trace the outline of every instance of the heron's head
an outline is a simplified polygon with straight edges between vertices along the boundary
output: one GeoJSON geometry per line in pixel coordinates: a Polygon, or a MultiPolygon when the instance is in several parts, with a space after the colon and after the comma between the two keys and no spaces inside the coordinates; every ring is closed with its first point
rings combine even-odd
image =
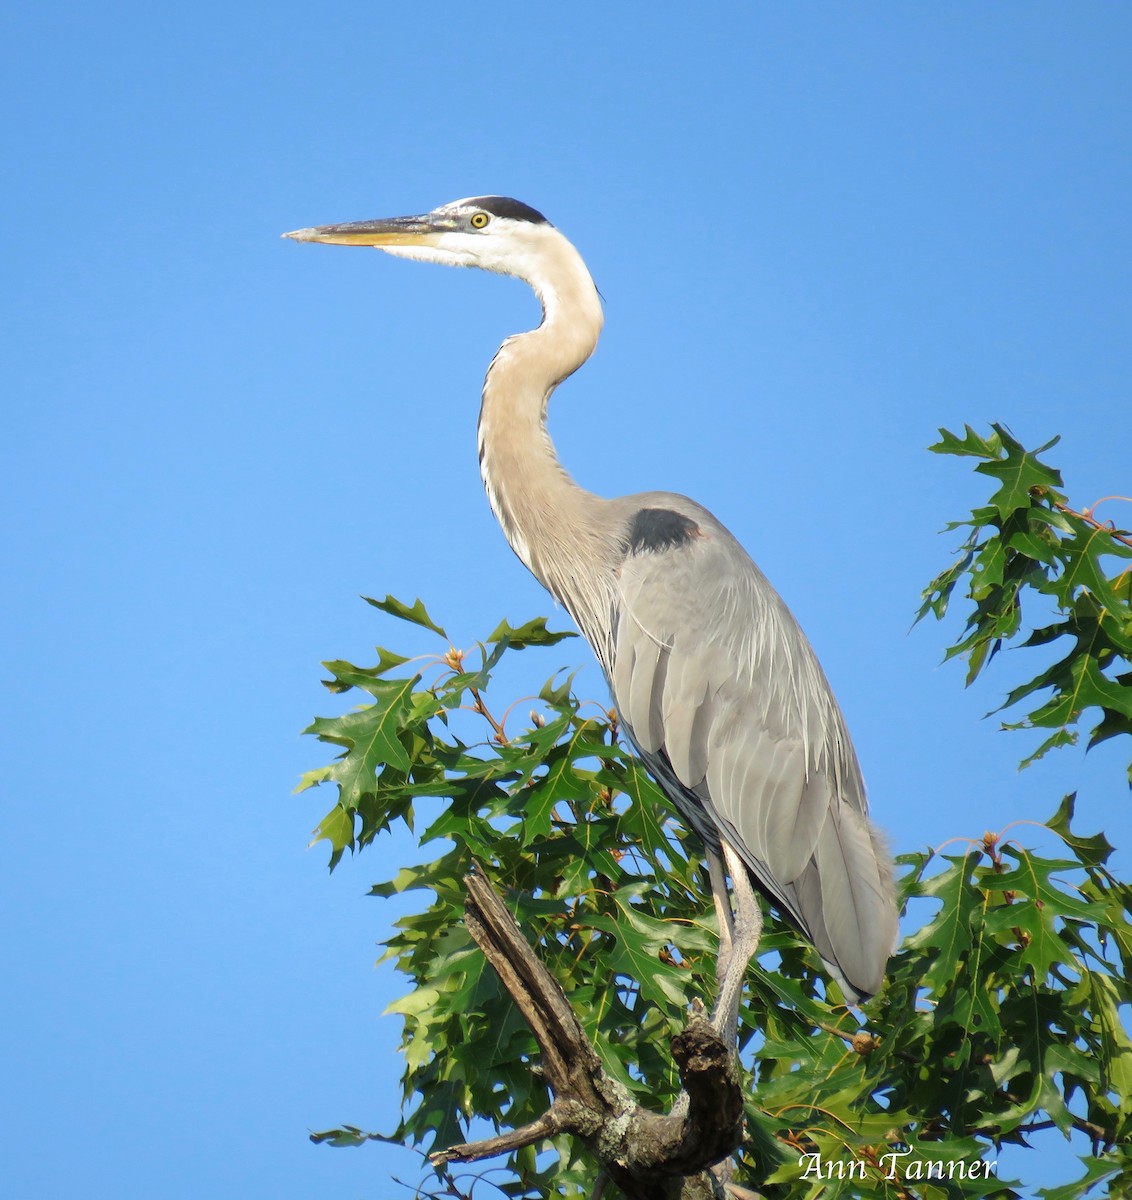
{"type": "Polygon", "coordinates": [[[530,279],[536,273],[538,262],[554,244],[565,241],[541,213],[517,200],[496,196],[481,196],[454,201],[421,216],[395,217],[302,229],[282,235],[297,241],[376,247],[394,256],[455,266],[471,266],[530,279]]]}

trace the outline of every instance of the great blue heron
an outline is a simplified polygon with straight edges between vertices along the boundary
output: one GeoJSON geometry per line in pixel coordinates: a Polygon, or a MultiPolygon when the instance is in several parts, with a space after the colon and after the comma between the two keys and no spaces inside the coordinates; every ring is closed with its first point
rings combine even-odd
{"type": "Polygon", "coordinates": [[[560,464],[546,427],[548,401],[555,388],[590,358],[603,325],[603,305],[577,249],[539,212],[514,199],[486,196],[454,201],[426,214],[301,229],[285,235],[298,241],[373,246],[395,256],[514,275],[532,286],[544,310],[538,328],[505,339],[490,366],[483,387],[478,436],[481,473],[492,509],[517,556],[570,613],[602,663],[623,728],[655,778],[704,843],[720,930],[719,991],[712,1019],[721,1036],[734,1037],[742,980],[761,933],[761,909],[752,882],[810,939],[852,1003],[879,990],[896,935],[896,910],[889,857],[870,820],[858,761],[832,690],[803,632],[772,586],[730,532],[700,505],[680,495],[657,491],[608,500],[580,488],[560,464]]]}

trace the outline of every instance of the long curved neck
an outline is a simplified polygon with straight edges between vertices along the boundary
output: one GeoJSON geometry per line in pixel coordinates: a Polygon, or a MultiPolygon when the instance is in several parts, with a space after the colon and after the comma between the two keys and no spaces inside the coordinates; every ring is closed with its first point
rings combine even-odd
{"type": "Polygon", "coordinates": [[[538,269],[522,273],[543,304],[543,321],[537,329],[508,338],[500,348],[485,378],[479,424],[479,452],[481,473],[491,506],[512,548],[544,586],[569,609],[585,633],[593,608],[602,603],[595,591],[595,570],[608,552],[608,534],[599,518],[606,502],[576,484],[561,465],[546,427],[547,403],[556,386],[581,366],[594,351],[603,321],[598,293],[576,249],[556,232],[537,258],[538,269]]]}

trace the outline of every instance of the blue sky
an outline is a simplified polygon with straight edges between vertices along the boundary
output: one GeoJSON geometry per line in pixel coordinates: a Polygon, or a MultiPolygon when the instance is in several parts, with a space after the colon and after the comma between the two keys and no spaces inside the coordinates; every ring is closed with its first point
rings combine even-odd
{"type": "MultiPolygon", "coordinates": [[[[347,1121],[389,1129],[396,1109],[395,1019],[378,1016],[403,985],[371,960],[393,914],[362,895],[388,862],[412,851],[394,842],[325,876],[325,853],[304,846],[325,804],[291,787],[326,755],[298,730],[332,705],[319,685],[321,658],[368,658],[375,642],[415,642],[358,600],[358,594],[420,595],[460,642],[550,608],[495,529],[476,474],[475,424],[481,376],[500,339],[538,319],[533,299],[514,281],[396,262],[367,251],[291,245],[277,235],[299,226],[424,210],[460,195],[510,193],[542,209],[582,250],[606,299],[606,332],[595,359],[555,397],[551,424],[563,459],[583,485],[610,494],[660,487],[692,494],[732,527],[800,616],[832,678],[859,745],[878,818],[901,851],[1051,813],[1063,791],[1080,786],[1082,828],[1106,825],[1128,870],[1132,831],[1116,745],[1015,773],[1026,743],[979,719],[1026,668],[1008,657],[971,693],[941,660],[944,631],[909,627],[922,585],[946,562],[953,543],[937,531],[984,495],[965,464],[925,454],[937,426],[1004,421],[1028,445],[1063,435],[1051,456],[1079,503],[1130,489],[1132,14],[1119,5],[495,5],[42,5],[9,16],[3,43],[5,486],[5,846],[6,1180],[13,1196],[218,1197],[382,1197],[415,1160],[392,1148],[340,1153],[309,1145],[305,1131],[347,1121]]],[[[589,662],[583,646],[567,643],[563,661],[589,662]]]]}

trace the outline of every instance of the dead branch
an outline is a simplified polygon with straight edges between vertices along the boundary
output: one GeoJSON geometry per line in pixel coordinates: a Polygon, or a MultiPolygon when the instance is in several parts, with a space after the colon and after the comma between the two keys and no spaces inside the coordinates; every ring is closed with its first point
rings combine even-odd
{"type": "Polygon", "coordinates": [[[479,868],[463,879],[468,891],[465,907],[465,923],[529,1026],[541,1050],[540,1073],[555,1098],[545,1115],[524,1127],[480,1142],[454,1146],[430,1156],[433,1162],[469,1161],[507,1152],[564,1132],[580,1137],[607,1175],[631,1200],[696,1200],[725,1196],[722,1184],[709,1169],[732,1154],[742,1139],[743,1099],[731,1047],[725,1046],[701,1010],[692,1011],[685,1029],[673,1039],[672,1050],[686,1098],[667,1116],[642,1109],[623,1086],[608,1075],[561,988],[534,953],[511,914],[479,868]]]}

